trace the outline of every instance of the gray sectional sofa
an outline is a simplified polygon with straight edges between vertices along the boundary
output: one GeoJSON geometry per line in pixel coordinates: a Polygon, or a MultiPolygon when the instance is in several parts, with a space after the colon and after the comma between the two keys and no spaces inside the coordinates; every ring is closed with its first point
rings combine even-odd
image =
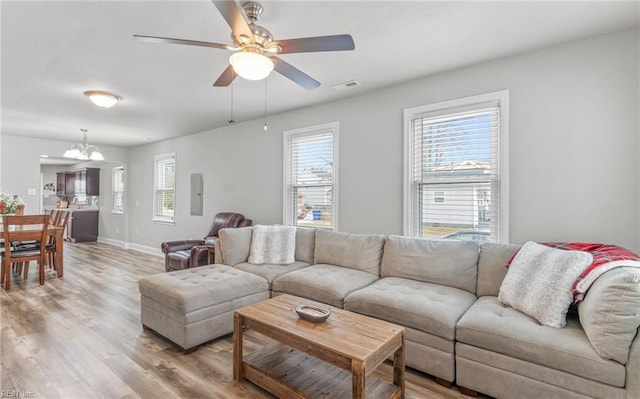
{"type": "Polygon", "coordinates": [[[265,279],[271,295],[286,293],[318,301],[402,325],[406,328],[406,365],[467,389],[480,392],[499,398],[640,398],[640,269],[621,267],[607,272],[595,282],[575,312],[569,312],[567,327],[559,329],[543,326],[529,316],[502,304],[497,300],[501,283],[508,270],[504,267],[521,246],[504,244],[479,244],[467,241],[429,240],[397,236],[351,234],[303,228],[296,229],[295,262],[287,265],[253,264],[248,262],[252,239],[252,227],[221,230],[216,245],[216,262],[265,279]]]}

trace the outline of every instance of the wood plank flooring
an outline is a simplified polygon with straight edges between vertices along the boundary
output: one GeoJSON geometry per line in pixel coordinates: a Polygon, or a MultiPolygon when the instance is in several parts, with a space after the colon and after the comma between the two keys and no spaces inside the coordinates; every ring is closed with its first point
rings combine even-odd
{"type": "MultiPolygon", "coordinates": [[[[245,381],[236,384],[232,377],[232,339],[229,335],[205,344],[189,355],[185,355],[173,344],[151,331],[143,330],[140,320],[140,301],[137,281],[144,276],[164,272],[164,260],[159,257],[98,243],[65,243],[65,276],[57,279],[52,272],[48,272],[45,285],[39,286],[37,268],[32,266],[26,282],[15,276],[9,292],[0,289],[0,397],[63,398],[250,398],[273,398],[268,393],[245,381]]],[[[449,389],[437,384],[432,377],[410,370],[407,374],[407,398],[441,399],[468,398],[455,389],[449,389]]],[[[245,336],[245,354],[272,342],[267,338],[250,331],[245,336]]],[[[390,364],[384,364],[376,374],[386,380],[391,380],[392,368],[390,364]]]]}

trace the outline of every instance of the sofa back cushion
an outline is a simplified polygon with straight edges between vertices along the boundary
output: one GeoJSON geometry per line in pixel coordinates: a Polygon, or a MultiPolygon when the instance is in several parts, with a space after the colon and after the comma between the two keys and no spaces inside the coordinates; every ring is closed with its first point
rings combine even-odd
{"type": "Polygon", "coordinates": [[[307,262],[305,263],[314,264],[314,256],[316,236],[316,229],[312,228],[296,227],[296,240],[295,257],[296,261],[307,262]]]}
{"type": "Polygon", "coordinates": [[[223,259],[216,259],[217,262],[220,262],[226,265],[233,266],[239,263],[247,262],[250,252],[253,227],[243,227],[241,228],[226,228],[220,229],[218,233],[219,237],[220,251],[223,259]]]}
{"type": "Polygon", "coordinates": [[[316,233],[315,254],[314,258],[316,264],[327,264],[341,266],[364,271],[380,277],[380,265],[384,243],[385,240],[383,235],[343,233],[319,229],[316,233]]]}
{"type": "Polygon", "coordinates": [[[508,244],[485,243],[481,245],[478,264],[477,296],[498,296],[502,282],[508,270],[506,266],[515,254],[521,247],[522,245],[508,244]]]}
{"type": "Polygon", "coordinates": [[[479,247],[477,243],[472,241],[436,240],[397,236],[392,235],[386,238],[382,261],[381,272],[382,277],[400,277],[458,288],[476,294],[477,267],[479,247]]]}
{"type": "MultiPolygon", "coordinates": [[[[216,262],[231,266],[248,261],[252,242],[253,232],[253,226],[233,229],[221,229],[219,233],[219,239],[217,245],[216,262]]],[[[296,232],[295,260],[305,262],[310,264],[314,263],[314,256],[316,233],[316,229],[297,227],[296,232]]]]}
{"type": "Polygon", "coordinates": [[[637,333],[640,323],[640,269],[628,267],[621,267],[610,270],[602,275],[592,284],[583,300],[578,307],[580,322],[589,340],[596,351],[602,358],[614,360],[622,364],[626,364],[631,343],[637,333]]]}

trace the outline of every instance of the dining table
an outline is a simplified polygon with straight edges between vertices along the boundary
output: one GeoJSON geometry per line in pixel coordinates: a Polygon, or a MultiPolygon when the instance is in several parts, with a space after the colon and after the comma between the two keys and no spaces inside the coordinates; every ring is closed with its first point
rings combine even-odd
{"type": "MultiPolygon", "coordinates": [[[[57,277],[63,277],[64,269],[63,257],[64,252],[63,248],[64,242],[64,236],[63,236],[65,228],[62,226],[57,226],[50,223],[47,227],[47,235],[50,237],[55,237],[55,262],[57,274],[57,277]]],[[[42,229],[42,225],[25,225],[19,228],[25,232],[24,240],[39,240],[42,229]],[[32,230],[33,234],[29,234],[32,230]]],[[[2,223],[0,223],[0,237],[4,239],[4,227],[2,223]]]]}

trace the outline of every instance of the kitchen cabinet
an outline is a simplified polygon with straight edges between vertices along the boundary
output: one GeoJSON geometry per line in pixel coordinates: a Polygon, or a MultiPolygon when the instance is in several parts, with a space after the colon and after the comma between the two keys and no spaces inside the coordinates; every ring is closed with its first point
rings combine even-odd
{"type": "Polygon", "coordinates": [[[84,194],[88,196],[99,196],[100,180],[100,168],[83,168],[77,170],[61,172],[57,173],[57,178],[56,195],[59,197],[65,197],[70,201],[78,194],[84,194]]]}
{"type": "Polygon", "coordinates": [[[66,198],[70,200],[73,198],[74,194],[75,174],[70,172],[58,172],[56,175],[56,195],[61,198],[66,198]]]}
{"type": "Polygon", "coordinates": [[[81,177],[84,181],[85,186],[86,190],[86,195],[91,196],[99,196],[100,186],[100,168],[86,168],[81,171],[81,177]]]}
{"type": "Polygon", "coordinates": [[[56,173],[56,195],[59,197],[65,197],[66,195],[66,173],[64,172],[60,172],[56,173]]]}
{"type": "Polygon", "coordinates": [[[88,196],[99,196],[100,178],[100,168],[84,168],[69,172],[74,174],[74,194],[84,194],[88,196]]]}
{"type": "Polygon", "coordinates": [[[98,236],[99,210],[72,210],[67,226],[67,238],[73,242],[82,242],[97,241],[98,236]]]}
{"type": "Polygon", "coordinates": [[[75,194],[74,188],[75,182],[75,174],[67,172],[65,172],[65,195],[70,202],[73,198],[75,194]]]}

